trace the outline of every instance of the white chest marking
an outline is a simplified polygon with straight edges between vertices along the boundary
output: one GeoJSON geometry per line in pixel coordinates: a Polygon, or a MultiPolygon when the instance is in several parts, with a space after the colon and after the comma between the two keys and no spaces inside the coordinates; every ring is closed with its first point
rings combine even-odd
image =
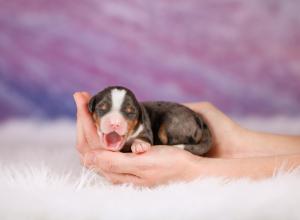
{"type": "Polygon", "coordinates": [[[114,111],[118,111],[120,112],[122,105],[123,104],[126,93],[126,90],[113,89],[111,92],[112,102],[112,110],[114,111]]]}

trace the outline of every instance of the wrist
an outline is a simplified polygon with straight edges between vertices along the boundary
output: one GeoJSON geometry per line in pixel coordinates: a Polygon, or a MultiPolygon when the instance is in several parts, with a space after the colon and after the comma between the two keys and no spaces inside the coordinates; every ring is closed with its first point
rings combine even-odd
{"type": "Polygon", "coordinates": [[[215,147],[212,150],[207,156],[215,158],[236,158],[241,157],[244,153],[245,147],[244,149],[245,144],[245,140],[249,138],[246,137],[250,136],[251,131],[244,128],[238,125],[239,124],[232,123],[232,127],[228,130],[231,131],[227,133],[225,138],[219,143],[215,143],[215,147]]]}
{"type": "Polygon", "coordinates": [[[235,159],[213,158],[204,158],[200,157],[194,161],[193,166],[194,179],[204,177],[218,177],[229,178],[233,178],[241,176],[242,170],[242,168],[238,166],[239,162],[239,159],[235,159]]]}
{"type": "Polygon", "coordinates": [[[195,177],[220,177],[232,179],[243,178],[249,178],[255,180],[263,179],[269,177],[273,176],[275,171],[281,168],[284,168],[284,170],[289,170],[299,166],[300,162],[300,155],[281,155],[283,156],[271,157],[263,157],[241,158],[232,159],[226,158],[200,158],[194,165],[194,169],[195,177]]]}

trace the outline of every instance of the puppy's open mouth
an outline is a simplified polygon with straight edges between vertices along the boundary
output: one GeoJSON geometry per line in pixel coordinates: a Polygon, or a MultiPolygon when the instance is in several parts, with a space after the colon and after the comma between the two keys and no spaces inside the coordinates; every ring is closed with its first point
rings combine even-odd
{"type": "Polygon", "coordinates": [[[125,137],[120,135],[116,132],[115,131],[113,132],[109,132],[111,133],[104,134],[104,141],[108,149],[114,151],[118,151],[123,147],[125,139],[125,137]]]}

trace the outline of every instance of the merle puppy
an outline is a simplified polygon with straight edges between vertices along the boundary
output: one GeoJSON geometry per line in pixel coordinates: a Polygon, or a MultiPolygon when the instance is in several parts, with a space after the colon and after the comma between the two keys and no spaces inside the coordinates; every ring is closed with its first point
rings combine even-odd
{"type": "Polygon", "coordinates": [[[101,91],[91,98],[88,107],[93,116],[101,144],[106,150],[127,152],[142,153],[150,149],[151,145],[170,145],[181,148],[197,155],[202,155],[209,151],[212,145],[212,140],[210,131],[199,114],[184,106],[177,103],[157,101],[153,102],[138,102],[133,92],[126,88],[118,86],[112,86],[101,91]]]}

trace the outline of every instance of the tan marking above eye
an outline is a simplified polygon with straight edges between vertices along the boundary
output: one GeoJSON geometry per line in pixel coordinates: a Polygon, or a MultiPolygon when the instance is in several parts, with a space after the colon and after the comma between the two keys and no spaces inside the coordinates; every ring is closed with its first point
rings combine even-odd
{"type": "Polygon", "coordinates": [[[134,112],[133,111],[133,108],[129,106],[130,107],[126,107],[125,110],[125,112],[130,113],[134,112]]]}
{"type": "Polygon", "coordinates": [[[101,120],[99,116],[97,115],[99,114],[94,113],[93,116],[95,126],[96,124],[97,129],[99,129],[100,121],[101,120]]]}
{"type": "Polygon", "coordinates": [[[98,115],[94,112],[92,116],[93,116],[94,121],[96,121],[98,119],[98,115]]]}
{"type": "Polygon", "coordinates": [[[138,121],[136,120],[127,120],[128,126],[128,131],[130,136],[134,131],[134,127],[137,125],[138,121]]]}
{"type": "Polygon", "coordinates": [[[108,108],[108,104],[106,103],[102,103],[104,104],[100,104],[99,107],[101,110],[107,110],[108,108]]]}

